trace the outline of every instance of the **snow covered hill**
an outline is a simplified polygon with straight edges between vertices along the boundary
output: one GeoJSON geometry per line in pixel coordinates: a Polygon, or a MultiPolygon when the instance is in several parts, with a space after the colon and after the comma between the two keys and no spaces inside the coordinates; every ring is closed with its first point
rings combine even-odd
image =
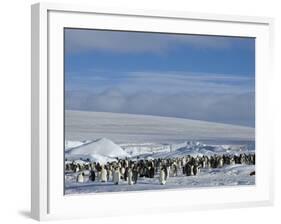
{"type": "Polygon", "coordinates": [[[65,143],[65,150],[68,151],[74,148],[76,148],[84,145],[85,144],[92,142],[88,140],[82,141],[70,141],[66,140],[65,143]]]}
{"type": "Polygon", "coordinates": [[[160,143],[181,143],[187,140],[200,140],[233,141],[253,141],[255,136],[255,128],[232,125],[209,122],[194,120],[177,118],[142,115],[124,114],[101,112],[73,111],[66,110],[65,115],[65,136],[66,140],[82,141],[92,139],[97,139],[105,137],[118,144],[125,143],[143,143],[147,142],[160,143]]]}
{"type": "MultiPolygon", "coordinates": [[[[115,160],[116,157],[121,158],[130,157],[130,155],[126,152],[119,146],[110,140],[106,138],[102,138],[94,141],[89,141],[81,142],[81,144],[76,144],[79,145],[70,149],[69,150],[66,146],[66,150],[65,157],[69,160],[75,160],[80,159],[85,160],[89,159],[89,160],[98,162],[103,163],[105,163],[109,161],[115,160]]],[[[66,143],[68,142],[67,140],[66,143]]]]}

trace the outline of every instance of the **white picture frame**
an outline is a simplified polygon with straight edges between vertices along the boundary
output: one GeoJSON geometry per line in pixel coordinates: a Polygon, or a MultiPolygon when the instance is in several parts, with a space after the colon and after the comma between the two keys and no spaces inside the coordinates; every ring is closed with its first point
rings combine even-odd
{"type": "Polygon", "coordinates": [[[268,104],[268,100],[273,74],[271,70],[273,41],[273,19],[269,18],[241,16],[207,14],[184,12],[176,12],[114,9],[104,9],[88,6],[39,3],[32,6],[32,125],[31,208],[31,214],[34,219],[41,220],[109,216],[157,212],[162,213],[166,212],[183,211],[190,209],[200,209],[240,207],[268,205],[273,204],[273,167],[271,135],[272,123],[268,104]],[[252,186],[169,190],[153,192],[106,193],[69,196],[64,196],[63,151],[64,147],[63,130],[63,27],[112,29],[116,30],[125,30],[178,33],[185,33],[236,36],[250,36],[256,38],[256,152],[257,156],[256,169],[256,185],[252,186]],[[122,205],[129,204],[137,200],[139,202],[133,207],[128,205],[125,210],[121,209],[122,205]],[[106,210],[103,205],[107,205],[106,210]]]}

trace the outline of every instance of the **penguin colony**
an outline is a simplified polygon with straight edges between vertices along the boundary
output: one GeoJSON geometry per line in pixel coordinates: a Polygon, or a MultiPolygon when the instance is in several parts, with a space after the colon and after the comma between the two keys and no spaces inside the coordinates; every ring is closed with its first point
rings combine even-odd
{"type": "Polygon", "coordinates": [[[165,185],[169,178],[180,175],[189,176],[195,176],[200,173],[200,169],[221,168],[226,165],[244,164],[247,165],[255,165],[255,154],[247,154],[243,153],[239,155],[219,155],[205,156],[207,155],[193,157],[189,155],[180,158],[176,158],[160,159],[162,158],[148,160],[142,159],[135,161],[127,159],[118,159],[117,157],[115,162],[107,162],[106,164],[102,164],[94,162],[90,162],[81,164],[74,161],[65,164],[65,171],[75,173],[77,182],[82,183],[88,181],[112,182],[114,184],[118,185],[121,180],[126,182],[130,185],[137,184],[138,179],[139,177],[154,178],[158,173],[159,182],[161,185],[165,185]]]}

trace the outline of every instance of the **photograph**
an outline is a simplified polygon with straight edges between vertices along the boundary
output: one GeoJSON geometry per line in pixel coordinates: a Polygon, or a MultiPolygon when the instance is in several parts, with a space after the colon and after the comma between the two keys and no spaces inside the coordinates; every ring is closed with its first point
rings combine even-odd
{"type": "Polygon", "coordinates": [[[208,35],[188,33],[167,33],[139,31],[72,28],[64,27],[64,34],[64,155],[64,195],[93,194],[115,192],[157,191],[177,189],[212,188],[255,185],[255,67],[255,38],[251,37],[208,35]]]}

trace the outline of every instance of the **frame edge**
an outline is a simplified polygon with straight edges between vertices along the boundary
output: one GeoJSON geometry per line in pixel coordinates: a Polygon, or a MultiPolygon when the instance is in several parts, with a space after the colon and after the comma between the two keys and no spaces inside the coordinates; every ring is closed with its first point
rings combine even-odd
{"type": "Polygon", "coordinates": [[[39,138],[38,134],[39,126],[39,76],[37,75],[39,71],[39,19],[40,10],[39,9],[40,5],[38,3],[31,6],[31,217],[39,221],[40,215],[40,198],[39,181],[40,177],[39,172],[39,138]]]}
{"type": "Polygon", "coordinates": [[[48,123],[47,114],[47,60],[47,9],[44,4],[40,3],[31,5],[31,218],[39,221],[41,220],[45,220],[48,213],[48,193],[47,176],[48,172],[47,151],[47,121],[48,123]]]}

